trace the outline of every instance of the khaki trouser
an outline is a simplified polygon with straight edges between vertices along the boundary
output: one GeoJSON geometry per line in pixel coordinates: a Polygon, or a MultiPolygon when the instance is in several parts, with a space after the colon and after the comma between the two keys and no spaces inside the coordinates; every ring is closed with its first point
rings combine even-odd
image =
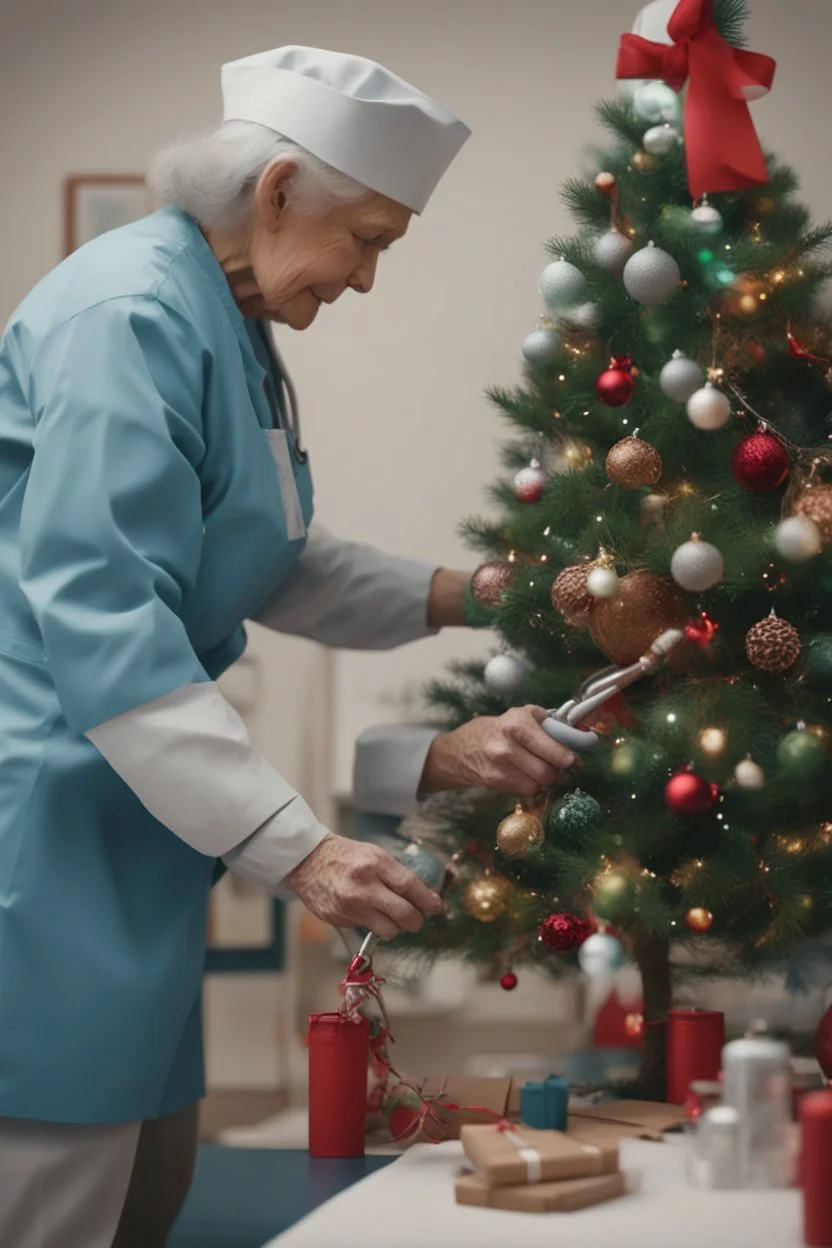
{"type": "Polygon", "coordinates": [[[113,1125],[69,1125],[0,1118],[0,1245],[4,1248],[163,1248],[169,1231],[182,1206],[192,1178],[198,1137],[198,1108],[196,1104],[168,1117],[135,1124],[113,1125]]]}

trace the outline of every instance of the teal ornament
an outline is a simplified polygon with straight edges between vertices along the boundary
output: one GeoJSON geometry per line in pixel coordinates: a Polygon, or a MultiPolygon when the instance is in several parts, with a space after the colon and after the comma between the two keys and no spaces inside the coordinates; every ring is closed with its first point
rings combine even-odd
{"type": "Polygon", "coordinates": [[[532,368],[543,369],[552,366],[557,359],[561,348],[561,337],[553,327],[544,326],[533,331],[524,340],[522,350],[525,360],[532,368]]]}
{"type": "Polygon", "coordinates": [[[822,634],[813,640],[808,648],[807,663],[807,676],[811,683],[819,685],[832,685],[832,635],[822,634]]]}
{"type": "Polygon", "coordinates": [[[566,1131],[569,1090],[567,1080],[553,1076],[548,1078],[543,1082],[528,1082],[521,1088],[521,1121],[524,1126],[534,1129],[566,1131]]]}
{"type": "Polygon", "coordinates": [[[607,933],[597,932],[589,936],[583,943],[578,952],[578,961],[584,973],[593,978],[610,975],[620,968],[624,959],[624,951],[621,942],[607,933]]]}
{"type": "Polygon", "coordinates": [[[396,855],[397,860],[415,874],[431,889],[436,892],[441,892],[446,880],[447,870],[446,864],[434,850],[417,842],[413,842],[396,855]]]}
{"type": "Polygon", "coordinates": [[[560,805],[552,809],[548,821],[549,830],[553,836],[572,839],[579,839],[590,834],[600,826],[604,817],[602,808],[596,799],[580,790],[565,797],[560,805]]]}
{"type": "Polygon", "coordinates": [[[798,728],[786,735],[781,741],[778,747],[778,758],[782,771],[792,779],[807,781],[815,778],[825,765],[827,760],[826,744],[820,736],[806,728],[798,728]]]}
{"type": "Polygon", "coordinates": [[[663,123],[676,124],[681,122],[682,113],[680,96],[664,83],[657,81],[651,81],[643,84],[636,88],[634,96],[634,111],[640,119],[654,124],[663,123]]]}

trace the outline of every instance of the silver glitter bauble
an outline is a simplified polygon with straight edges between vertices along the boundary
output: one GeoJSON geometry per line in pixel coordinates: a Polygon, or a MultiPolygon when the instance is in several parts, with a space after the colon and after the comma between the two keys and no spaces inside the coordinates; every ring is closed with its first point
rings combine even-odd
{"type": "Polygon", "coordinates": [[[679,95],[664,83],[657,81],[649,81],[636,88],[633,102],[636,115],[644,121],[655,123],[665,122],[675,124],[681,120],[681,101],[679,95]]]}
{"type": "Polygon", "coordinates": [[[572,325],[585,330],[591,330],[595,328],[597,324],[599,314],[597,305],[591,301],[582,304],[571,310],[566,314],[565,319],[572,325]]]}
{"type": "Polygon", "coordinates": [[[651,127],[645,134],[643,138],[643,148],[652,155],[665,155],[673,149],[678,146],[681,137],[679,131],[667,122],[657,126],[651,127]]]}
{"type": "Polygon", "coordinates": [[[519,690],[529,673],[529,668],[526,662],[517,656],[506,654],[498,654],[491,658],[484,668],[484,679],[487,687],[492,692],[506,698],[510,698],[519,690]]]}
{"type": "Polygon", "coordinates": [[[735,768],[734,777],[737,784],[744,789],[756,790],[765,787],[765,775],[761,767],[751,759],[747,758],[739,763],[735,768]]]}
{"type": "Polygon", "coordinates": [[[591,977],[598,977],[611,974],[622,966],[624,952],[621,943],[614,937],[606,933],[595,932],[582,943],[578,951],[578,961],[584,973],[591,977]]]}
{"type": "Polygon", "coordinates": [[[618,591],[619,579],[617,572],[613,568],[599,567],[593,569],[587,574],[586,585],[587,590],[592,597],[599,599],[613,598],[618,591]]]}
{"type": "Polygon", "coordinates": [[[674,258],[651,242],[631,257],[624,268],[623,277],[625,288],[632,298],[647,306],[659,305],[669,299],[677,291],[682,275],[674,258]]]}
{"type": "Polygon", "coordinates": [[[593,256],[596,263],[608,273],[615,275],[621,272],[632,250],[632,240],[628,238],[617,230],[611,229],[600,236],[594,245],[593,256]]]}
{"type": "Polygon", "coordinates": [[[531,332],[524,340],[522,350],[527,363],[534,368],[542,369],[551,366],[557,358],[561,348],[561,337],[553,327],[541,327],[531,332]]]}
{"type": "Polygon", "coordinates": [[[671,563],[671,573],[674,579],[683,589],[693,592],[703,592],[717,584],[724,578],[724,559],[718,548],[695,537],[675,550],[671,563]]]}
{"type": "Polygon", "coordinates": [[[787,561],[793,563],[804,563],[819,554],[823,546],[823,538],[819,528],[809,517],[797,515],[786,518],[780,523],[775,531],[774,544],[779,554],[787,561]]]}
{"type": "Polygon", "coordinates": [[[559,314],[574,308],[586,299],[586,280],[580,270],[574,265],[562,258],[546,266],[539,279],[539,291],[549,311],[559,314]]]}
{"type": "Polygon", "coordinates": [[[699,364],[685,356],[681,351],[676,351],[660,373],[660,387],[665,395],[675,401],[686,404],[691,396],[705,384],[705,374],[699,364]]]}
{"type": "Polygon", "coordinates": [[[723,230],[723,219],[718,210],[706,203],[702,203],[691,211],[691,222],[699,233],[708,236],[716,235],[723,230]]]}
{"type": "Polygon", "coordinates": [[[731,404],[726,395],[709,382],[691,396],[687,404],[687,412],[689,420],[702,431],[715,431],[725,426],[731,417],[731,404]]]}

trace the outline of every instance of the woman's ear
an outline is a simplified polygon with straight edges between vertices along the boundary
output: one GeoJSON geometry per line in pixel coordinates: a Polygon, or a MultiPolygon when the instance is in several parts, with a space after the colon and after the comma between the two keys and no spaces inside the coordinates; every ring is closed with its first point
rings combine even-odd
{"type": "Polygon", "coordinates": [[[297,164],[288,158],[277,158],[268,165],[261,175],[255,191],[255,209],[261,225],[268,231],[274,233],[280,228],[281,221],[289,200],[288,190],[291,179],[297,171],[297,164]]]}

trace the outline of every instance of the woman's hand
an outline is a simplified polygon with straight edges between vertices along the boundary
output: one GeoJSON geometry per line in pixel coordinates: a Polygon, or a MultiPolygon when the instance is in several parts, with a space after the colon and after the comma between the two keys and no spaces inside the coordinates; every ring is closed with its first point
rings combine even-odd
{"type": "Polygon", "coordinates": [[[282,882],[322,921],[338,927],[364,927],[384,939],[391,939],[404,931],[415,932],[421,928],[424,917],[440,913],[442,900],[414,874],[379,847],[334,835],[326,838],[282,882]]]}
{"type": "Polygon", "coordinates": [[[548,712],[539,707],[514,708],[500,717],[479,717],[451,732],[437,737],[430,748],[422,775],[420,790],[425,793],[472,787],[483,787],[522,796],[531,797],[556,783],[562,771],[575,763],[576,755],[550,738],[540,727],[548,712]]]}

